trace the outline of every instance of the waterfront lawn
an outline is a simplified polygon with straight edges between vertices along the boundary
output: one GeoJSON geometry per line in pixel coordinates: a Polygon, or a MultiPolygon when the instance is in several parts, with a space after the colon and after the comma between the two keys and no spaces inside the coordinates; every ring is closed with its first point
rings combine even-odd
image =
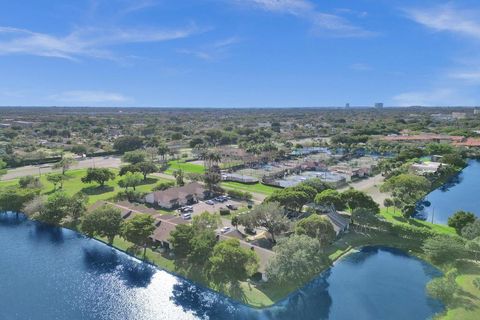
{"type": "Polygon", "coordinates": [[[460,319],[465,320],[475,320],[480,319],[480,290],[473,285],[473,280],[480,277],[480,264],[469,261],[462,261],[456,265],[459,272],[459,275],[456,280],[460,287],[459,291],[456,295],[453,303],[448,308],[446,314],[442,315],[439,319],[452,320],[460,319]]]}
{"type": "Polygon", "coordinates": [[[438,233],[445,234],[455,235],[456,233],[455,229],[446,225],[437,224],[433,224],[429,222],[417,219],[412,218],[408,219],[404,217],[401,213],[399,209],[395,209],[395,214],[393,208],[382,208],[381,213],[382,217],[388,221],[395,224],[407,224],[411,226],[427,228],[438,233]]]}
{"type": "Polygon", "coordinates": [[[221,186],[227,189],[231,189],[245,191],[267,195],[271,195],[274,191],[281,190],[281,188],[266,185],[259,183],[251,184],[247,184],[236,182],[223,182],[222,181],[221,186]]]}
{"type": "MultiPolygon", "coordinates": [[[[123,189],[118,186],[118,182],[122,177],[117,175],[115,179],[106,183],[104,187],[99,187],[96,183],[88,184],[83,183],[81,179],[86,173],[87,169],[79,169],[77,170],[71,170],[66,173],[67,178],[64,182],[62,190],[68,194],[71,195],[81,192],[88,196],[88,203],[92,204],[100,200],[107,200],[113,198],[117,193],[123,189]]],[[[146,182],[136,188],[136,190],[143,192],[150,192],[155,185],[160,182],[167,181],[166,179],[153,176],[149,176],[146,182]]],[[[47,195],[54,193],[54,185],[46,180],[46,175],[42,175],[40,179],[42,186],[41,193],[47,195]]],[[[11,186],[18,184],[18,179],[13,180],[3,181],[0,182],[0,188],[11,186]]],[[[110,169],[117,174],[119,170],[110,169]]]]}
{"type": "Polygon", "coordinates": [[[173,160],[168,162],[168,167],[166,171],[164,172],[167,174],[173,174],[174,171],[180,169],[185,173],[195,173],[202,174],[206,171],[205,170],[204,166],[188,162],[184,160],[173,160]]]}

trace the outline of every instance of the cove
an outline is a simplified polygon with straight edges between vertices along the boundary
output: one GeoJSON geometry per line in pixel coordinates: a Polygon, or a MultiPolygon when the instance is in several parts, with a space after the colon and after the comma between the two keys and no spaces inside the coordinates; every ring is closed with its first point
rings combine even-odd
{"type": "Polygon", "coordinates": [[[191,319],[426,319],[443,310],[441,303],[428,297],[425,292],[425,283],[442,273],[427,263],[394,249],[379,247],[366,247],[357,252],[348,255],[307,285],[273,306],[265,309],[250,308],[205,288],[146,264],[100,242],[85,237],[71,230],[52,227],[9,214],[0,214],[0,320],[19,319],[122,320],[191,319]]]}
{"type": "Polygon", "coordinates": [[[473,212],[476,216],[480,216],[480,185],[480,160],[469,160],[467,166],[461,172],[450,179],[443,185],[430,193],[419,203],[419,207],[415,216],[417,218],[440,224],[447,224],[449,217],[457,211],[461,210],[473,212]]]}

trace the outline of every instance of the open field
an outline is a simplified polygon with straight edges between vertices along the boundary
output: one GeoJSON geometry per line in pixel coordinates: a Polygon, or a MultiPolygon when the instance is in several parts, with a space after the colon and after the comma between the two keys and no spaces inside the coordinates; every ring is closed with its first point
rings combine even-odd
{"type": "Polygon", "coordinates": [[[281,188],[264,185],[260,183],[250,184],[245,184],[237,182],[223,182],[222,181],[221,186],[226,188],[238,190],[251,192],[254,193],[258,193],[266,195],[270,195],[274,192],[278,190],[281,190],[281,188]]]}
{"type": "MultiPolygon", "coordinates": [[[[100,200],[105,200],[113,198],[117,193],[123,189],[118,186],[118,181],[122,178],[117,175],[115,179],[106,183],[104,187],[100,187],[96,184],[86,184],[81,181],[81,178],[86,174],[86,169],[79,169],[77,170],[71,170],[66,173],[67,178],[64,183],[63,187],[63,191],[70,195],[72,195],[81,192],[88,196],[88,203],[92,204],[100,200]]],[[[162,178],[149,176],[146,182],[135,189],[143,192],[149,192],[156,184],[167,180],[162,178]]],[[[42,185],[42,194],[48,195],[54,192],[54,186],[46,179],[46,175],[42,175],[40,179],[42,185]]],[[[14,185],[18,183],[18,179],[13,180],[3,181],[0,182],[0,187],[5,187],[14,185]]],[[[117,173],[115,169],[111,170],[117,173]]]]}
{"type": "Polygon", "coordinates": [[[184,173],[196,173],[201,174],[205,172],[205,168],[201,165],[188,162],[186,162],[183,160],[173,160],[168,162],[168,169],[164,172],[167,174],[171,174],[174,172],[173,171],[181,169],[184,173]]]}

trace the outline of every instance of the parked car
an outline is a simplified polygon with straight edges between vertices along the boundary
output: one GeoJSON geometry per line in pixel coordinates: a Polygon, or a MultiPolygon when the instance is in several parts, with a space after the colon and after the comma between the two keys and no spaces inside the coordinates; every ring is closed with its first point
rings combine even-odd
{"type": "Polygon", "coordinates": [[[237,206],[236,206],[233,204],[227,204],[226,207],[231,210],[237,210],[238,209],[237,206]]]}
{"type": "Polygon", "coordinates": [[[184,220],[188,220],[192,218],[191,213],[184,213],[183,215],[182,213],[182,217],[184,220]]]}
{"type": "Polygon", "coordinates": [[[191,206],[185,206],[183,207],[182,207],[179,209],[178,210],[183,213],[192,212],[193,212],[193,207],[191,206]]]}
{"type": "Polygon", "coordinates": [[[205,201],[205,203],[209,205],[214,205],[215,204],[214,201],[210,200],[205,201]]]}
{"type": "Polygon", "coordinates": [[[228,227],[223,227],[220,232],[223,234],[229,232],[231,229],[231,227],[230,227],[226,226],[228,227]]]}
{"type": "Polygon", "coordinates": [[[246,226],[244,230],[245,232],[246,233],[250,235],[255,235],[257,233],[255,229],[247,227],[246,226]]]}
{"type": "Polygon", "coordinates": [[[222,203],[228,200],[222,196],[220,196],[215,198],[214,197],[214,201],[222,203]]]}

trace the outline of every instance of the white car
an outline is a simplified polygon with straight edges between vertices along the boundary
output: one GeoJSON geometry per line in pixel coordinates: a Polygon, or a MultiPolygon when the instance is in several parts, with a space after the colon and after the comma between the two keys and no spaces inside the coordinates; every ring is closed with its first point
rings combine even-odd
{"type": "Polygon", "coordinates": [[[220,232],[223,234],[224,234],[230,231],[231,229],[231,227],[226,226],[228,227],[223,227],[220,232]]]}
{"type": "Polygon", "coordinates": [[[209,205],[214,205],[215,204],[212,200],[208,200],[204,202],[209,205]]]}
{"type": "Polygon", "coordinates": [[[182,218],[185,220],[188,220],[192,218],[191,213],[184,213],[186,214],[182,214],[182,218]]]}

